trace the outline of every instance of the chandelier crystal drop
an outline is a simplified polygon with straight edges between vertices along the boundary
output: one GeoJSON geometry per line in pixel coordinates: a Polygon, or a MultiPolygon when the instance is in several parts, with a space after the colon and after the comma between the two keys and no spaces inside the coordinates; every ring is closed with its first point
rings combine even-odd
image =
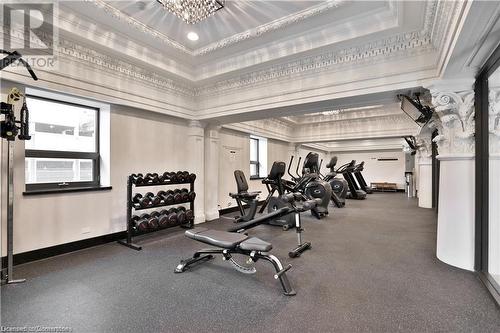
{"type": "Polygon", "coordinates": [[[167,10],[174,14],[185,22],[189,24],[194,24],[199,22],[214,14],[217,11],[223,8],[226,0],[156,0],[167,10]]]}

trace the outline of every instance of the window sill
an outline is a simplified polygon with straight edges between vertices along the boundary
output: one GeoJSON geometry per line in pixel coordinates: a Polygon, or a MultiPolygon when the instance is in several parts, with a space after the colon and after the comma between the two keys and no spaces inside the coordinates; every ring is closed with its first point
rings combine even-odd
{"type": "Polygon", "coordinates": [[[80,192],[101,191],[111,190],[113,188],[110,186],[102,186],[98,187],[83,187],[67,188],[53,189],[35,190],[27,191],[23,192],[23,196],[37,195],[50,194],[65,193],[80,192]]]}

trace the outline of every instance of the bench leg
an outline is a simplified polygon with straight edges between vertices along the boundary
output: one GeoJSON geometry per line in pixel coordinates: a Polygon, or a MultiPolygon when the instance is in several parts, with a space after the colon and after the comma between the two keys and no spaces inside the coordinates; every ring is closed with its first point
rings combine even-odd
{"type": "Polygon", "coordinates": [[[182,260],[180,262],[176,267],[174,271],[176,273],[181,273],[188,269],[190,266],[196,263],[201,261],[205,261],[209,260],[213,258],[213,254],[222,254],[223,249],[204,249],[202,250],[196,251],[192,257],[188,259],[182,260]]]}
{"type": "Polygon", "coordinates": [[[278,258],[273,255],[267,254],[267,255],[259,253],[255,256],[260,259],[263,259],[272,263],[276,271],[276,276],[280,281],[281,285],[283,289],[284,295],[288,296],[292,296],[297,295],[295,291],[292,287],[285,273],[291,266],[284,268],[282,264],[278,258]]]}

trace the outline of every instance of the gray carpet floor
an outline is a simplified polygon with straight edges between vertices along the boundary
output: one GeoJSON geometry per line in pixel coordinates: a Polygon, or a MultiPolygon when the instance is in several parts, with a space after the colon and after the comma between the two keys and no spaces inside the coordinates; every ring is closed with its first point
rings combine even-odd
{"type": "MultiPolygon", "coordinates": [[[[163,231],[140,238],[138,242],[144,249],[138,252],[114,243],[19,266],[15,276],[29,279],[26,284],[2,286],[1,291],[2,326],[68,326],[75,332],[348,332],[361,331],[384,332],[500,332],[500,311],[475,274],[451,267],[435,258],[436,218],[434,211],[417,208],[415,200],[407,199],[403,194],[375,193],[363,201],[349,201],[346,209],[332,209],[329,218],[319,221],[304,213],[305,239],[312,241],[313,248],[300,258],[288,259],[287,252],[295,245],[295,232],[282,232],[279,227],[261,226],[251,230],[251,234],[274,243],[273,253],[293,266],[288,275],[298,294],[294,297],[283,296],[270,264],[257,262],[258,272],[254,275],[241,274],[219,258],[199,265],[182,274],[174,274],[173,270],[180,259],[188,257],[203,244],[184,238],[181,228],[163,231]]],[[[204,225],[222,230],[233,223],[226,221],[214,221],[204,225]]]]}

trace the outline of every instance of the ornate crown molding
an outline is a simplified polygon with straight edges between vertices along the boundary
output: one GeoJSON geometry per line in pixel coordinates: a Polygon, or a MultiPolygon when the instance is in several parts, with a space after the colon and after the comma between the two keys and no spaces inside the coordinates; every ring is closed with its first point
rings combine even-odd
{"type": "Polygon", "coordinates": [[[114,7],[108,4],[102,0],[84,0],[85,2],[89,2],[101,9],[106,13],[118,20],[126,23],[135,29],[139,31],[149,35],[155,39],[172,48],[182,52],[186,54],[193,55],[193,52],[181,44],[171,39],[164,34],[154,29],[126,14],[114,7]]]}
{"type": "Polygon", "coordinates": [[[241,76],[220,81],[200,87],[195,89],[195,94],[199,96],[211,95],[245,87],[258,85],[263,82],[267,83],[285,78],[290,79],[290,77],[308,73],[312,73],[324,71],[343,65],[348,65],[359,64],[368,62],[385,61],[398,55],[407,57],[408,56],[426,53],[435,50],[430,42],[430,37],[426,35],[422,36],[420,31],[404,33],[361,46],[330,52],[315,56],[309,57],[291,62],[270,67],[266,69],[250,73],[245,74],[241,76]]]}
{"type": "Polygon", "coordinates": [[[439,135],[432,140],[438,144],[439,154],[449,155],[450,154],[465,154],[474,153],[475,116],[474,101],[474,91],[470,90],[459,92],[455,92],[431,90],[432,98],[432,102],[440,125],[434,124],[434,126],[440,126],[439,135]]]}
{"type": "Polygon", "coordinates": [[[69,57],[73,60],[83,64],[92,66],[100,70],[105,70],[112,74],[136,80],[155,88],[161,88],[166,89],[170,92],[183,96],[192,98],[194,95],[194,91],[190,86],[182,84],[172,79],[169,79],[162,75],[146,70],[145,69],[114,57],[109,56],[105,54],[63,38],[59,38],[59,45],[55,46],[59,56],[64,56],[69,57]]]}
{"type": "MultiPolygon", "coordinates": [[[[325,53],[269,67],[265,69],[223,80],[196,88],[195,95],[202,96],[225,93],[235,89],[255,86],[263,82],[267,83],[294,76],[330,70],[335,67],[366,63],[374,63],[398,57],[408,57],[428,53],[436,50],[431,40],[436,24],[447,26],[449,22],[449,18],[453,13],[444,13],[437,19],[437,8],[438,0],[426,2],[424,23],[420,30],[402,33],[385,38],[363,45],[325,53]]],[[[445,33],[445,29],[439,29],[437,33],[445,33]]]]}

